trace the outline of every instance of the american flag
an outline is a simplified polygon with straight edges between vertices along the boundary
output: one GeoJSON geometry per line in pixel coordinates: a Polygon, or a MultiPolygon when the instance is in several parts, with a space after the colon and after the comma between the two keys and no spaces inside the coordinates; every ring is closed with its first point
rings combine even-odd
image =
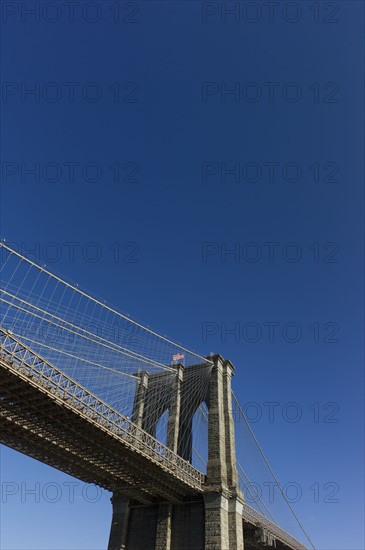
{"type": "Polygon", "coordinates": [[[172,358],[173,361],[183,360],[184,358],[184,354],[183,354],[179,352],[179,353],[173,355],[172,358]]]}

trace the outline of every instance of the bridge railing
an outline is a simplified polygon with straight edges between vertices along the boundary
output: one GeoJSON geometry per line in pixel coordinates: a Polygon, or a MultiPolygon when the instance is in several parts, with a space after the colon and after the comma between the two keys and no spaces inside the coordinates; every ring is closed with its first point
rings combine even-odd
{"type": "Polygon", "coordinates": [[[124,444],[146,456],[165,470],[173,472],[175,476],[195,489],[201,492],[205,477],[203,473],[194,468],[191,464],[135,424],[129,419],[108,405],[103,401],[35,352],[25,344],[16,338],[10,331],[0,328],[0,352],[10,367],[43,387],[51,394],[69,405],[74,409],[122,440],[124,444]]]}
{"type": "Polygon", "coordinates": [[[243,510],[242,514],[244,519],[251,523],[255,524],[261,528],[267,530],[277,538],[291,547],[297,550],[308,550],[305,546],[283,529],[258,512],[248,504],[244,503],[243,506],[243,510]]]}

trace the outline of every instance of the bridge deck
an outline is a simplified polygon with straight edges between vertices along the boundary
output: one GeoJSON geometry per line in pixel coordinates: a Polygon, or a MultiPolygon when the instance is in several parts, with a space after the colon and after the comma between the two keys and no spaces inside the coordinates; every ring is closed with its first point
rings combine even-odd
{"type": "Polygon", "coordinates": [[[203,491],[204,475],[180,457],[88,391],[6,332],[1,330],[1,387],[0,414],[2,419],[1,442],[87,482],[92,482],[112,491],[117,488],[144,502],[154,501],[158,497],[180,502],[185,498],[203,491]]]}

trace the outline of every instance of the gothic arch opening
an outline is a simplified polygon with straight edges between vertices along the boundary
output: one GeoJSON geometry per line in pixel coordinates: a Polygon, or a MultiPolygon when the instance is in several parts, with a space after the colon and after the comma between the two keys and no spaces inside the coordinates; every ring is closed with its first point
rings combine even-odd
{"type": "Polygon", "coordinates": [[[156,439],[164,445],[167,446],[168,427],[169,415],[169,411],[166,409],[162,414],[158,420],[156,424],[155,435],[156,439]]]}
{"type": "Polygon", "coordinates": [[[206,403],[202,402],[195,412],[192,419],[192,458],[191,462],[194,467],[205,474],[206,474],[208,455],[208,416],[209,412],[206,403]]]}

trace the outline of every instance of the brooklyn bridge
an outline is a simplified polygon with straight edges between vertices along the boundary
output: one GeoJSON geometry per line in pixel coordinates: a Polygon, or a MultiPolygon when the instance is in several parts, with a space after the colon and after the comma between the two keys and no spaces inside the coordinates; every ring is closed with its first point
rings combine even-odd
{"type": "Polygon", "coordinates": [[[1,443],[85,482],[96,484],[112,493],[111,525],[108,550],[249,550],[269,548],[299,550],[314,546],[282,488],[232,389],[234,365],[220,354],[200,355],[135,321],[108,304],[1,242],[2,264],[1,274],[0,389],[1,443]],[[275,483],[281,503],[292,523],[283,525],[257,489],[259,462],[262,468],[261,479],[275,483]],[[287,525],[295,525],[295,537],[287,525]]]}

